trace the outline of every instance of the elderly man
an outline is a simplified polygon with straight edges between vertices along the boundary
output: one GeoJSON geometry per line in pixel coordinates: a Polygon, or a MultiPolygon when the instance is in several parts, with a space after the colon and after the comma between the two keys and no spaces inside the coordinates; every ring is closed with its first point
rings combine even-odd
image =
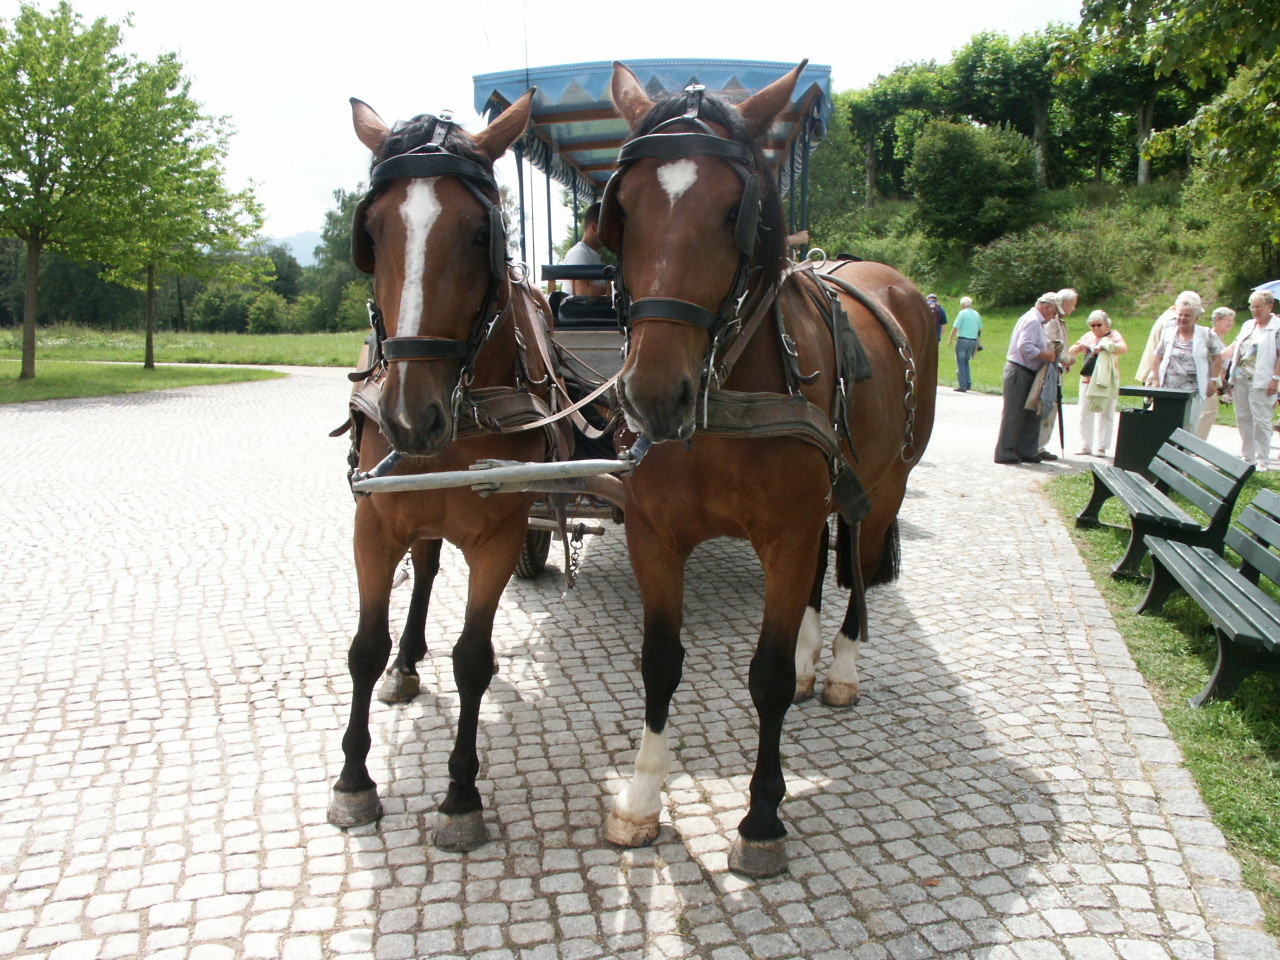
{"type": "Polygon", "coordinates": [[[1045,459],[1038,450],[1040,418],[1036,412],[1027,409],[1027,401],[1038,371],[1047,364],[1056,360],[1058,352],[1049,342],[1045,330],[1046,325],[1061,315],[1061,305],[1057,292],[1049,292],[1041,295],[1033,307],[1018,320],[1011,338],[1003,380],[1003,407],[999,435],[994,457],[996,463],[1007,464],[1040,462],[1045,459]]]}
{"type": "MultiPolygon", "coordinates": [[[[1055,349],[1058,375],[1070,368],[1076,357],[1068,351],[1070,344],[1065,319],[1073,313],[1078,303],[1078,292],[1073,288],[1065,288],[1057,292],[1061,310],[1061,317],[1049,322],[1045,327],[1046,338],[1055,349]]],[[[1041,405],[1041,418],[1039,440],[1039,453],[1042,460],[1055,460],[1059,458],[1047,449],[1057,420],[1058,396],[1061,390],[1054,388],[1052,401],[1041,405]]],[[[1043,380],[1050,372],[1047,366],[1032,388],[1033,395],[1039,390],[1043,390],[1043,380]]]]}

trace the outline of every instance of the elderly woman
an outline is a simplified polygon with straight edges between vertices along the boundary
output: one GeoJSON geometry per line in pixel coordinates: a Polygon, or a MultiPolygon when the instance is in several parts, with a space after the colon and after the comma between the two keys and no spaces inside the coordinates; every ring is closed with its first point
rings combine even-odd
{"type": "Polygon", "coordinates": [[[1280,352],[1277,348],[1277,332],[1280,328],[1280,317],[1273,315],[1275,300],[1269,291],[1254,291],[1249,300],[1252,318],[1244,323],[1234,345],[1234,363],[1232,371],[1232,382],[1238,429],[1242,439],[1242,455],[1247,462],[1256,463],[1258,471],[1268,471],[1272,421],[1280,382],[1280,352]]]}
{"type": "Polygon", "coordinates": [[[1210,328],[1196,325],[1195,321],[1203,312],[1197,295],[1194,302],[1180,296],[1176,304],[1174,322],[1166,326],[1160,342],[1155,351],[1155,386],[1192,391],[1184,426],[1198,424],[1207,398],[1216,394],[1220,388],[1224,346],[1217,334],[1210,328]]]}
{"type": "MultiPolygon", "coordinates": [[[[1207,440],[1211,428],[1216,421],[1219,407],[1219,399],[1227,403],[1231,402],[1228,387],[1224,384],[1217,394],[1207,397],[1204,409],[1194,431],[1199,438],[1207,440]]],[[[1236,311],[1226,307],[1219,307],[1212,312],[1212,326],[1219,339],[1226,343],[1228,337],[1235,324],[1236,311]]],[[[1222,358],[1224,370],[1231,359],[1234,351],[1234,345],[1225,348],[1222,358]]]]}
{"type": "Polygon", "coordinates": [[[970,363],[979,346],[979,339],[982,328],[982,318],[972,307],[972,299],[966,295],[960,299],[961,310],[956,316],[947,345],[955,344],[957,368],[957,392],[967,392],[971,387],[971,376],[970,363]]]}
{"type": "Polygon", "coordinates": [[[1128,351],[1128,345],[1120,334],[1112,328],[1110,316],[1104,311],[1095,309],[1088,318],[1088,330],[1068,351],[1073,355],[1085,354],[1086,358],[1081,368],[1080,406],[1080,430],[1083,446],[1077,453],[1084,455],[1106,456],[1112,437],[1120,384],[1119,357],[1128,351]]]}
{"type": "Polygon", "coordinates": [[[1167,330],[1173,326],[1179,305],[1189,305],[1198,319],[1205,311],[1200,297],[1195,291],[1187,290],[1179,293],[1172,306],[1159,316],[1152,326],[1136,372],[1136,379],[1145,386],[1154,386],[1156,382],[1157,364],[1155,360],[1155,352],[1167,330]]]}

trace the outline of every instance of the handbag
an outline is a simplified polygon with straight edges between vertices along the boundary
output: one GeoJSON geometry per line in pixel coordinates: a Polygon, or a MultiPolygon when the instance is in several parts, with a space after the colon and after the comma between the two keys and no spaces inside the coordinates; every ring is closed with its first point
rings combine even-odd
{"type": "Polygon", "coordinates": [[[1079,373],[1081,377],[1090,377],[1093,375],[1097,359],[1097,353],[1090,353],[1081,366],[1079,373]]]}

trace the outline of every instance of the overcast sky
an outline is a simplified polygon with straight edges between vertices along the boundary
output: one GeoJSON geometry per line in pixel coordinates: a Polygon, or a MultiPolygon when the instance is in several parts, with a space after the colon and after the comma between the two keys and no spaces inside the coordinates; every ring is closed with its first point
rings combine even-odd
{"type": "MultiPolygon", "coordinates": [[[[583,61],[672,57],[809,61],[832,66],[832,92],[862,86],[901,63],[931,59],[945,61],[976,32],[1000,29],[1013,37],[1053,22],[1078,22],[1081,0],[988,0],[968,4],[947,0],[842,0],[838,3],[737,4],[741,17],[711,12],[731,5],[647,0],[632,5],[614,0],[580,5],[519,0],[468,0],[454,5],[436,0],[366,0],[344,4],[227,0],[205,5],[162,0],[71,0],[86,21],[102,15],[115,22],[134,14],[124,42],[129,51],[148,58],[166,50],[178,53],[206,112],[228,116],[235,130],[227,163],[230,184],[236,188],[251,180],[267,214],[266,234],[279,238],[319,228],[337,187],[353,188],[367,175],[368,155],[352,133],[348,97],[363,98],[389,122],[449,107],[469,131],[481,125],[471,104],[473,74],[583,61]],[[563,11],[575,10],[572,23],[563,11]]],[[[10,20],[19,8],[18,0],[0,0],[0,15],[10,20]]],[[[37,0],[36,6],[51,9],[54,0],[37,0]]]]}

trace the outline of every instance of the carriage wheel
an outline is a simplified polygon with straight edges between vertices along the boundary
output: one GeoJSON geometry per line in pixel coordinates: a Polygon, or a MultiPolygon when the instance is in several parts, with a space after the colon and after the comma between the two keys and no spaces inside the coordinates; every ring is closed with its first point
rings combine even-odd
{"type": "Polygon", "coordinates": [[[532,529],[527,531],[518,563],[515,570],[515,575],[522,579],[532,579],[537,577],[545,568],[553,532],[546,530],[536,530],[532,529]]]}

